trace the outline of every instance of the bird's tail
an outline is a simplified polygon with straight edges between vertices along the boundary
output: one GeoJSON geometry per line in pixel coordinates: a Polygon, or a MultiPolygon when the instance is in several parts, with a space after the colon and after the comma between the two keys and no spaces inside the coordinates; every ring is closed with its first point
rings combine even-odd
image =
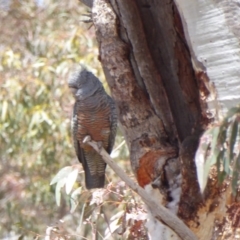
{"type": "Polygon", "coordinates": [[[102,176],[96,175],[91,175],[89,171],[85,171],[85,184],[87,189],[102,188],[104,187],[105,179],[105,175],[100,175],[102,176]]]}
{"type": "MultiPolygon", "coordinates": [[[[99,174],[97,171],[95,174],[91,174],[88,164],[90,163],[87,163],[86,159],[83,160],[85,160],[84,163],[85,181],[86,188],[89,189],[98,188],[102,188],[104,187],[105,179],[105,171],[102,171],[102,174],[99,174]]],[[[105,170],[106,165],[104,162],[103,170],[104,168],[105,170]]]]}
{"type": "Polygon", "coordinates": [[[81,162],[83,166],[85,174],[85,184],[87,189],[99,188],[103,188],[104,187],[105,179],[105,172],[106,164],[98,153],[93,150],[91,151],[89,151],[81,156],[81,162]]]}

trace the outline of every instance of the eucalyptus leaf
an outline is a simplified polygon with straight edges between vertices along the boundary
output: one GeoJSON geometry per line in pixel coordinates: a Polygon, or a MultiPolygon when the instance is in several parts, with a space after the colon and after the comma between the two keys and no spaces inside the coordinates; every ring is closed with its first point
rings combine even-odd
{"type": "Polygon", "coordinates": [[[69,194],[71,192],[74,185],[76,181],[78,174],[78,169],[76,168],[74,169],[73,170],[73,171],[68,174],[66,181],[66,194],[69,194]]]}
{"type": "Polygon", "coordinates": [[[96,208],[96,204],[91,205],[87,204],[85,206],[84,216],[82,217],[85,219],[91,216],[91,215],[96,208]]]}
{"type": "Polygon", "coordinates": [[[223,164],[223,171],[228,175],[230,175],[230,160],[229,155],[225,152],[224,151],[223,164]]]}
{"type": "Polygon", "coordinates": [[[55,177],[51,180],[50,185],[52,185],[65,178],[71,173],[73,168],[71,167],[73,166],[67,166],[63,168],[54,176],[55,177]]]}
{"type": "Polygon", "coordinates": [[[210,164],[212,165],[216,163],[218,154],[219,154],[220,148],[219,150],[218,140],[220,129],[220,127],[218,126],[216,127],[214,127],[212,133],[212,141],[211,145],[210,160],[210,164]]]}
{"type": "Polygon", "coordinates": [[[237,190],[238,186],[239,177],[240,173],[240,153],[239,153],[234,162],[234,166],[233,171],[232,181],[231,183],[233,195],[236,195],[237,190]]]}
{"type": "Polygon", "coordinates": [[[75,189],[71,195],[70,201],[71,207],[70,211],[72,214],[75,210],[78,204],[79,203],[78,198],[82,191],[82,187],[77,188],[76,191],[75,189]]]}
{"type": "Polygon", "coordinates": [[[236,141],[238,133],[238,122],[236,118],[235,118],[233,122],[231,123],[229,135],[230,135],[229,138],[229,152],[228,150],[230,160],[234,159],[233,158],[234,150],[234,148],[236,141]]]}
{"type": "Polygon", "coordinates": [[[221,166],[224,154],[224,152],[225,151],[221,150],[218,155],[217,158],[217,163],[216,161],[217,167],[218,174],[221,170],[221,166]]]}
{"type": "Polygon", "coordinates": [[[57,205],[58,206],[60,206],[61,198],[61,190],[63,186],[64,186],[66,182],[66,178],[59,180],[57,183],[55,191],[55,197],[57,205]]]}
{"type": "Polygon", "coordinates": [[[195,155],[195,161],[197,172],[197,176],[199,185],[201,192],[203,192],[206,186],[208,177],[208,173],[210,168],[210,158],[207,157],[212,137],[212,130],[207,130],[203,135],[200,140],[200,144],[198,149],[195,155]]]}
{"type": "Polygon", "coordinates": [[[231,118],[234,114],[239,113],[240,113],[240,107],[238,106],[236,107],[231,108],[229,111],[228,111],[226,116],[225,119],[227,119],[231,118]]]}

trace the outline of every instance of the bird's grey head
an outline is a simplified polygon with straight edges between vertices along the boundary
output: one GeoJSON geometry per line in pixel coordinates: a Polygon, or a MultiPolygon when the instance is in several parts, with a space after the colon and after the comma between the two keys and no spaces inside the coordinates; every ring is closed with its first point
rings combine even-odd
{"type": "Polygon", "coordinates": [[[80,66],[70,77],[68,81],[68,85],[73,94],[73,95],[76,99],[83,100],[90,96],[92,96],[96,91],[104,89],[101,83],[96,76],[95,76],[83,66],[80,66]]]}

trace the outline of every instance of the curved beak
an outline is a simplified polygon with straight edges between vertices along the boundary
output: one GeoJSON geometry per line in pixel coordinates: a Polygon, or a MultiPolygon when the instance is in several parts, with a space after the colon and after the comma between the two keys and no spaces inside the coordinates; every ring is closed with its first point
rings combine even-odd
{"type": "Polygon", "coordinates": [[[70,87],[70,91],[71,91],[73,95],[76,95],[77,91],[77,89],[72,87],[70,87]]]}

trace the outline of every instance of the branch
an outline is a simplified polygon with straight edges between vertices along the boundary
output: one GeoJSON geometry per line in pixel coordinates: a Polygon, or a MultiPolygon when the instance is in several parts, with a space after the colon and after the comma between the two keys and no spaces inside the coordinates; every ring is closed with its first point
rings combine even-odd
{"type": "Polygon", "coordinates": [[[103,159],[113,170],[130,188],[138,194],[139,194],[143,201],[151,210],[153,215],[158,219],[160,219],[183,239],[186,240],[197,240],[197,238],[191,230],[177,217],[164,207],[160,205],[142,188],[139,185],[129,178],[127,174],[113,161],[109,155],[100,144],[94,141],[92,141],[90,136],[86,136],[83,141],[83,143],[86,143],[93,147],[102,157],[103,159]]]}

